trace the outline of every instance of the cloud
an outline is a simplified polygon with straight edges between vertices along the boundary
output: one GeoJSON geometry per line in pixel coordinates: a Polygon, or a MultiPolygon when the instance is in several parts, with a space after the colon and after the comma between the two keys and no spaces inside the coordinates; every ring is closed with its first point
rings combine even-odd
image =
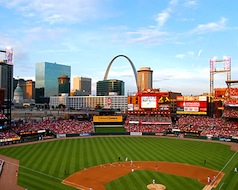
{"type": "Polygon", "coordinates": [[[206,33],[219,31],[224,30],[226,25],[227,19],[223,17],[218,21],[216,22],[212,22],[205,24],[199,24],[196,28],[191,31],[191,33],[200,34],[202,34],[206,33]]]}
{"type": "MultiPolygon", "coordinates": [[[[131,32],[126,31],[126,33],[124,30],[124,34],[127,39],[128,42],[131,43],[140,43],[150,45],[156,45],[160,44],[166,40],[164,37],[168,35],[168,33],[163,31],[160,29],[167,21],[170,17],[171,13],[172,13],[175,6],[177,5],[178,1],[179,0],[170,0],[170,1],[167,7],[159,13],[157,15],[155,19],[156,23],[154,26],[149,26],[146,28],[141,28],[135,31],[129,31],[131,32]]],[[[125,30],[125,27],[122,29],[125,30]]]]}
{"type": "Polygon", "coordinates": [[[198,57],[200,57],[202,52],[202,49],[200,49],[198,53],[198,57]]]}
{"type": "Polygon", "coordinates": [[[178,54],[174,57],[182,59],[185,57],[185,54],[178,54]]]}
{"type": "Polygon", "coordinates": [[[82,20],[95,18],[100,17],[105,14],[100,9],[106,1],[104,0],[100,1],[94,0],[69,0],[65,1],[59,0],[50,0],[52,1],[44,0],[20,0],[2,1],[0,0],[1,4],[4,5],[10,9],[16,10],[23,15],[27,17],[36,18],[40,20],[51,24],[60,23],[70,23],[81,22],[82,20]]]}
{"type": "Polygon", "coordinates": [[[192,7],[193,8],[197,6],[198,4],[197,0],[186,0],[184,4],[185,7],[190,8],[192,7]]]}
{"type": "Polygon", "coordinates": [[[162,27],[168,19],[170,16],[170,12],[167,8],[166,10],[158,14],[157,18],[156,19],[157,22],[159,27],[162,27]]]}
{"type": "Polygon", "coordinates": [[[140,29],[136,31],[130,32],[126,32],[126,36],[128,37],[128,42],[131,43],[136,43],[153,44],[157,44],[164,39],[158,37],[166,36],[169,33],[160,31],[158,29],[154,28],[146,29],[146,28],[144,29],[140,29]]]}
{"type": "Polygon", "coordinates": [[[168,7],[159,13],[157,15],[156,19],[155,19],[159,27],[165,26],[164,25],[170,17],[171,13],[173,12],[173,8],[177,3],[179,1],[175,0],[171,0],[169,3],[168,7]]]}
{"type": "Polygon", "coordinates": [[[190,56],[190,57],[194,56],[194,52],[192,51],[187,51],[187,52],[182,54],[178,54],[174,57],[181,59],[186,58],[184,57],[190,56]]]}
{"type": "Polygon", "coordinates": [[[156,88],[160,88],[162,92],[163,91],[166,91],[181,92],[186,95],[191,94],[196,95],[201,94],[204,92],[209,92],[209,67],[202,69],[194,69],[193,71],[190,69],[174,68],[164,69],[154,70],[153,75],[153,87],[156,88]]]}

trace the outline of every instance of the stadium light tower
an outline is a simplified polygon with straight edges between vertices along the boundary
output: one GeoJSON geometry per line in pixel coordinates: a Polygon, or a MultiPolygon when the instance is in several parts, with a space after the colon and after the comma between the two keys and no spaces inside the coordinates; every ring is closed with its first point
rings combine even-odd
{"type": "Polygon", "coordinates": [[[210,95],[213,99],[214,95],[214,75],[220,73],[227,73],[227,81],[231,80],[231,58],[227,56],[224,56],[223,59],[219,60],[218,61],[215,57],[211,59],[210,60],[210,95]],[[223,68],[217,68],[217,64],[219,63],[223,63],[223,68]]]}
{"type": "Polygon", "coordinates": [[[215,57],[211,59],[210,60],[210,93],[209,97],[210,111],[210,115],[213,116],[214,112],[212,103],[213,103],[215,97],[214,96],[214,75],[220,73],[227,73],[227,77],[226,81],[230,81],[231,79],[231,58],[227,56],[224,56],[223,59],[217,60],[217,58],[215,57]],[[218,65],[220,64],[220,68],[218,65]],[[223,67],[221,67],[222,64],[223,67]]]}

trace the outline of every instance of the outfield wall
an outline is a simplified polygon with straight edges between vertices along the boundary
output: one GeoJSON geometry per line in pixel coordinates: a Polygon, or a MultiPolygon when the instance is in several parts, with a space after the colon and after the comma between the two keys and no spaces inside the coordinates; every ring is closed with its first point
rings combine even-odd
{"type": "Polygon", "coordinates": [[[102,132],[87,133],[67,134],[52,134],[52,136],[38,136],[40,135],[32,136],[25,136],[18,139],[8,139],[8,141],[4,140],[0,141],[0,146],[10,145],[15,144],[23,143],[27,142],[38,141],[46,140],[54,138],[61,138],[80,137],[101,136],[114,136],[118,135],[127,136],[161,136],[183,138],[188,138],[205,140],[220,141],[227,142],[231,142],[238,143],[238,139],[233,139],[212,137],[202,136],[195,136],[183,134],[175,134],[171,133],[167,134],[168,133],[142,132],[133,132],[113,131],[104,131],[102,132]],[[43,138],[38,138],[41,137],[43,138]]]}

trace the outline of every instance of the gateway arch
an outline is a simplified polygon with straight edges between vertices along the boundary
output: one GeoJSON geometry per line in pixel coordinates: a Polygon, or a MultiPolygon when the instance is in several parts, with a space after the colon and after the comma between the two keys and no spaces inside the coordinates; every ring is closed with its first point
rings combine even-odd
{"type": "Polygon", "coordinates": [[[117,57],[122,57],[126,58],[129,62],[133,70],[136,83],[137,91],[138,91],[137,75],[137,72],[133,63],[127,56],[123,55],[118,55],[114,57],[109,64],[106,71],[104,76],[104,80],[107,80],[108,74],[111,66],[115,59],[119,58],[117,57]]]}

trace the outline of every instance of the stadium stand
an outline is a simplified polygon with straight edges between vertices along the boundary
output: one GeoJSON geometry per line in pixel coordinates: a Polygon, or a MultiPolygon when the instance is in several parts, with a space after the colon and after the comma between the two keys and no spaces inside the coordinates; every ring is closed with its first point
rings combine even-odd
{"type": "Polygon", "coordinates": [[[171,126],[172,122],[171,121],[171,117],[158,115],[128,115],[125,122],[124,127],[127,133],[128,132],[150,132],[163,133],[167,131],[171,126]]]}
{"type": "Polygon", "coordinates": [[[228,107],[225,107],[222,117],[229,118],[238,118],[238,107],[232,107],[226,106],[228,107]]]}
{"type": "Polygon", "coordinates": [[[19,137],[16,133],[10,130],[2,130],[0,133],[0,139],[6,139],[15,138],[19,137]]]}
{"type": "Polygon", "coordinates": [[[204,116],[181,116],[175,126],[175,128],[182,130],[193,131],[200,131],[200,136],[204,136],[211,135],[214,137],[225,137],[229,138],[236,137],[238,136],[238,122],[234,121],[230,121],[224,118],[212,118],[204,116]]]}
{"type": "Polygon", "coordinates": [[[14,131],[17,133],[32,132],[36,132],[40,130],[50,130],[54,132],[56,134],[73,134],[80,133],[93,132],[94,130],[93,123],[89,121],[83,121],[73,120],[69,119],[71,120],[53,120],[35,121],[31,121],[27,123],[20,123],[20,124],[13,127],[13,131],[14,131]]]}

